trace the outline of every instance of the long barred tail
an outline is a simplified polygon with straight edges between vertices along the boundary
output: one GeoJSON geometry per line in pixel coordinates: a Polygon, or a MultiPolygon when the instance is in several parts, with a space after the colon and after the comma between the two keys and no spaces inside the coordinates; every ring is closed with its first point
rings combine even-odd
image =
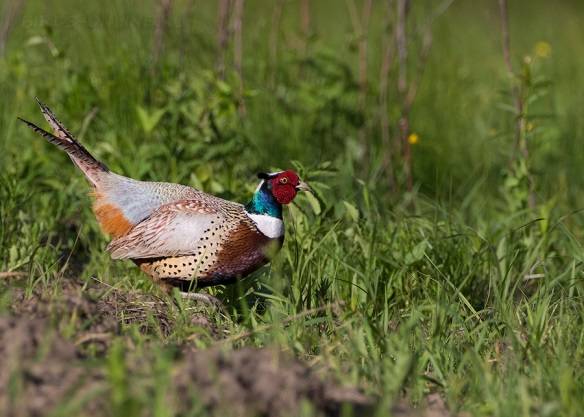
{"type": "Polygon", "coordinates": [[[54,131],[54,135],[32,123],[19,117],[20,120],[37,133],[44,137],[49,142],[64,150],[95,187],[99,186],[100,177],[105,173],[109,172],[108,168],[102,163],[93,157],[86,148],[82,146],[58,120],[49,108],[36,98],[44,117],[54,131]]]}

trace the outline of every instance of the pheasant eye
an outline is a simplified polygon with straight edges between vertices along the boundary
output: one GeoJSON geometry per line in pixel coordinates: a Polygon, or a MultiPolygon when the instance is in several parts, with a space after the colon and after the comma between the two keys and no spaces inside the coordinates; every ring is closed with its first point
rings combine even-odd
{"type": "Polygon", "coordinates": [[[288,182],[288,178],[284,177],[279,180],[280,184],[287,184],[288,182]]]}

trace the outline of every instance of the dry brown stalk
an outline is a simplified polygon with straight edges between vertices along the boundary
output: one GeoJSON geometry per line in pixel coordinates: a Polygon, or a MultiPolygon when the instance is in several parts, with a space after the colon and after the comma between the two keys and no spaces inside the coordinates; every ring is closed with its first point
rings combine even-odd
{"type": "Polygon", "coordinates": [[[87,333],[83,334],[75,340],[74,344],[77,346],[85,344],[89,342],[93,343],[94,342],[107,342],[113,338],[113,333],[87,333]]]}
{"type": "Polygon", "coordinates": [[[302,78],[304,70],[305,64],[306,59],[308,55],[308,49],[311,30],[311,12],[309,0],[300,0],[300,26],[301,35],[298,41],[298,48],[301,59],[301,62],[299,66],[298,78],[302,78]]]}
{"type": "Polygon", "coordinates": [[[435,8],[422,30],[422,45],[418,48],[417,59],[417,67],[414,76],[408,76],[408,42],[407,23],[409,8],[409,0],[397,0],[396,27],[395,39],[398,56],[398,74],[397,87],[400,105],[399,134],[396,143],[396,149],[401,148],[407,187],[408,191],[413,191],[413,164],[411,146],[409,142],[410,128],[410,112],[416,98],[417,93],[429,56],[432,44],[432,28],[434,21],[448,9],[454,0],[445,0],[435,8]]]}
{"type": "Polygon", "coordinates": [[[2,11],[2,19],[0,23],[0,58],[4,53],[5,47],[11,32],[16,22],[21,15],[25,5],[25,0],[7,0],[4,4],[2,11]]]}
{"type": "Polygon", "coordinates": [[[392,64],[395,54],[395,44],[391,30],[392,22],[391,12],[393,8],[393,0],[387,0],[387,10],[385,14],[385,20],[384,24],[385,30],[383,41],[383,58],[381,64],[379,79],[380,79],[379,88],[380,125],[382,139],[383,153],[383,170],[387,173],[390,190],[394,191],[396,186],[393,168],[392,153],[390,140],[389,121],[389,101],[388,97],[389,77],[392,64]]]}
{"type": "Polygon", "coordinates": [[[217,29],[218,50],[217,65],[217,71],[221,79],[224,79],[225,75],[225,52],[228,48],[229,36],[229,18],[231,14],[232,4],[231,0],[220,0],[219,7],[217,29]]]}
{"type": "MultiPolygon", "coordinates": [[[[525,104],[521,88],[513,79],[514,84],[512,88],[512,93],[515,105],[516,116],[514,146],[513,157],[512,155],[511,164],[515,161],[518,149],[521,153],[523,158],[526,162],[529,160],[529,150],[526,138],[526,133],[527,121],[525,115],[525,104]]],[[[511,59],[511,50],[507,0],[499,0],[499,6],[501,22],[502,45],[504,61],[511,79],[515,78],[515,74],[511,59]]],[[[527,177],[529,184],[528,206],[532,209],[536,207],[535,183],[532,174],[528,168],[527,177]]]]}
{"type": "Polygon", "coordinates": [[[239,85],[239,108],[240,114],[245,114],[245,104],[243,96],[244,88],[244,83],[242,62],[243,56],[243,22],[244,0],[234,0],[235,2],[234,6],[233,25],[234,47],[234,65],[239,85]]]}
{"type": "Polygon", "coordinates": [[[172,8],[173,0],[159,0],[159,9],[155,24],[154,43],[152,58],[153,64],[153,71],[156,71],[158,63],[163,52],[164,42],[164,38],[168,30],[169,24],[169,19],[172,8]]]}
{"type": "MultiPolygon", "coordinates": [[[[368,32],[369,24],[372,8],[372,0],[364,0],[360,16],[354,0],[346,0],[347,5],[352,24],[355,37],[358,41],[359,62],[358,69],[359,90],[358,103],[359,110],[364,116],[366,113],[366,103],[368,88],[368,32]]],[[[365,122],[358,132],[359,141],[365,149],[367,155],[369,151],[369,147],[366,141],[366,129],[367,123],[365,122]]]]}
{"type": "Polygon", "coordinates": [[[396,44],[398,56],[398,68],[397,89],[400,99],[401,115],[398,123],[399,131],[398,141],[396,141],[396,149],[401,149],[404,166],[404,171],[408,192],[413,190],[412,160],[411,155],[411,147],[408,141],[409,129],[409,109],[406,105],[407,75],[407,63],[408,47],[406,29],[407,18],[409,9],[409,0],[397,0],[396,31],[396,44]]]}
{"type": "Polygon", "coordinates": [[[308,51],[308,44],[310,36],[311,30],[311,12],[310,7],[309,0],[301,0],[300,6],[301,8],[301,26],[303,38],[303,43],[302,54],[304,58],[308,51]]]}
{"type": "Polygon", "coordinates": [[[270,38],[270,85],[273,89],[276,83],[276,78],[278,55],[278,48],[281,19],[283,13],[283,9],[285,0],[276,0],[274,4],[274,9],[273,9],[271,25],[270,38]]]}
{"type": "Polygon", "coordinates": [[[368,66],[368,58],[367,54],[368,50],[368,30],[372,7],[372,0],[365,0],[363,4],[362,16],[361,35],[359,45],[359,80],[361,103],[362,108],[364,108],[367,94],[368,82],[367,72],[368,66]]]}
{"type": "Polygon", "coordinates": [[[432,33],[432,27],[435,20],[447,10],[454,1],[455,0],[444,0],[434,11],[422,29],[422,45],[419,52],[417,67],[414,80],[410,81],[405,103],[409,111],[415,100],[417,93],[417,91],[425,70],[427,61],[429,57],[433,40],[432,33]]]}
{"type": "Polygon", "coordinates": [[[398,83],[397,85],[399,94],[404,94],[407,86],[407,58],[408,50],[406,30],[407,17],[409,9],[408,4],[410,0],[397,0],[396,42],[398,53],[398,83]]]}
{"type": "Polygon", "coordinates": [[[24,277],[28,275],[28,274],[24,272],[14,271],[2,271],[4,272],[0,272],[0,278],[9,278],[24,277]]]}
{"type": "Polygon", "coordinates": [[[181,17],[180,24],[180,34],[181,42],[179,48],[179,63],[182,68],[182,66],[188,49],[189,41],[189,28],[191,27],[193,19],[194,4],[194,0],[185,0],[184,9],[181,17]]]}
{"type": "Polygon", "coordinates": [[[505,63],[510,74],[514,73],[512,64],[511,60],[510,47],[510,37],[509,30],[508,13],[507,0],[499,0],[499,4],[501,20],[502,44],[504,59],[505,63]]]}

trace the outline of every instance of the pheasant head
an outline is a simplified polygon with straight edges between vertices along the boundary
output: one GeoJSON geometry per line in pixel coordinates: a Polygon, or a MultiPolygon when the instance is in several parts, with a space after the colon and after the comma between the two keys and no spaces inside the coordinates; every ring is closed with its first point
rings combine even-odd
{"type": "Polygon", "coordinates": [[[282,205],[288,204],[292,202],[299,191],[311,191],[310,187],[304,182],[300,178],[297,173],[291,170],[287,170],[273,173],[258,173],[258,177],[262,180],[258,186],[246,208],[249,213],[267,215],[280,218],[282,217],[282,205]]]}

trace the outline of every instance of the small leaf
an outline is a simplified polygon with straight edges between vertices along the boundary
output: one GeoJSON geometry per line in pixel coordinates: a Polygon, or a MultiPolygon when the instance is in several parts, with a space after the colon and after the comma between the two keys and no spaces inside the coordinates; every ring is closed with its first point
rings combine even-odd
{"type": "Polygon", "coordinates": [[[232,93],[232,89],[229,84],[221,80],[217,80],[216,84],[219,91],[224,94],[228,95],[232,93]]]}
{"type": "Polygon", "coordinates": [[[331,188],[331,186],[325,183],[320,182],[312,180],[309,183],[310,187],[317,191],[321,191],[323,189],[330,190],[331,188]]]}
{"type": "Polygon", "coordinates": [[[143,129],[146,134],[151,133],[159,122],[166,111],[165,109],[158,109],[149,114],[146,109],[140,106],[137,106],[137,113],[143,129]]]}
{"type": "Polygon", "coordinates": [[[359,212],[357,208],[352,204],[346,201],[343,201],[343,202],[346,212],[352,221],[356,222],[359,218],[359,212]]]}
{"type": "Polygon", "coordinates": [[[317,198],[311,193],[304,193],[305,196],[309,202],[312,208],[313,212],[317,215],[321,214],[321,209],[320,204],[317,198]]]}
{"type": "Polygon", "coordinates": [[[410,265],[415,263],[419,261],[424,257],[425,251],[428,245],[428,243],[427,239],[424,239],[424,240],[420,242],[413,248],[411,252],[406,255],[405,260],[406,264],[410,265]]]}
{"type": "Polygon", "coordinates": [[[34,36],[30,38],[29,38],[26,43],[27,46],[34,46],[42,44],[46,42],[44,37],[38,36],[34,36]]]}

